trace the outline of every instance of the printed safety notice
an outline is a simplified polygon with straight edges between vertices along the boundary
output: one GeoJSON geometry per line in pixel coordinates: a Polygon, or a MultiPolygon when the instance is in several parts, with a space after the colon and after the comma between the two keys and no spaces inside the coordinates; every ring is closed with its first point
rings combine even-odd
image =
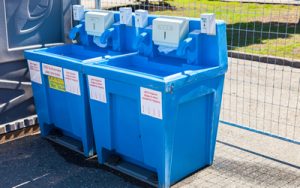
{"type": "Polygon", "coordinates": [[[66,92],[73,93],[71,94],[81,95],[80,91],[79,76],[77,71],[75,71],[67,69],[63,69],[65,85],[65,88],[66,92]]]}
{"type": "Polygon", "coordinates": [[[56,90],[60,91],[65,92],[65,87],[64,80],[60,78],[49,76],[48,77],[49,87],[56,90]]]}
{"type": "Polygon", "coordinates": [[[145,115],[146,115],[160,119],[163,119],[162,108],[162,94],[161,92],[146,88],[141,87],[140,89],[141,103],[141,113],[145,115]]]}
{"type": "Polygon", "coordinates": [[[28,66],[29,68],[31,81],[34,82],[41,84],[42,84],[42,81],[40,67],[40,62],[39,62],[28,60],[28,66]]]}
{"type": "Polygon", "coordinates": [[[44,64],[43,62],[42,66],[43,74],[54,77],[58,78],[63,79],[62,70],[62,68],[60,67],[47,64],[44,64]]]}
{"type": "Polygon", "coordinates": [[[88,81],[90,97],[91,99],[105,103],[107,102],[106,97],[105,79],[104,78],[92,76],[88,75],[88,81]]]}

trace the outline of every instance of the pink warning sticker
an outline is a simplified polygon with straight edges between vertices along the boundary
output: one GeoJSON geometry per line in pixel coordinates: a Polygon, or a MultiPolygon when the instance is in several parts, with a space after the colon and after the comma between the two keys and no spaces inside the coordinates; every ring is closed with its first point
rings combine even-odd
{"type": "Polygon", "coordinates": [[[145,115],[146,115],[160,119],[163,119],[162,110],[162,96],[161,92],[150,89],[145,88],[141,87],[140,89],[141,103],[141,113],[145,115]]]}
{"type": "Polygon", "coordinates": [[[64,74],[65,86],[65,90],[70,93],[78,95],[81,95],[80,92],[79,78],[78,73],[79,72],[67,69],[65,69],[63,70],[64,74]]]}
{"type": "Polygon", "coordinates": [[[106,99],[106,95],[105,80],[104,78],[92,76],[88,75],[88,81],[90,96],[91,99],[105,103],[107,102],[106,99]]]}
{"type": "Polygon", "coordinates": [[[41,74],[40,67],[40,62],[39,62],[28,60],[28,66],[29,68],[31,81],[34,82],[41,84],[42,84],[41,74]]]}

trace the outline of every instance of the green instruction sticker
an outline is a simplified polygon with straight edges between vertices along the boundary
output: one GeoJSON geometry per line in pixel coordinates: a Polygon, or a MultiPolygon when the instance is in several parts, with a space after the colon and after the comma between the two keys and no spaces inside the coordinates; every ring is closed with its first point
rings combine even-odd
{"type": "Polygon", "coordinates": [[[50,76],[48,76],[49,86],[51,88],[57,90],[65,92],[63,91],[65,91],[65,87],[64,80],[62,79],[50,76]]]}

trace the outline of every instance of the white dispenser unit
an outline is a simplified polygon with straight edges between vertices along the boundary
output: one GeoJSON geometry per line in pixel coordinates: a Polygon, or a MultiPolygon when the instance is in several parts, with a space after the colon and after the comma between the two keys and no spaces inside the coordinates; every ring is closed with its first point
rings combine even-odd
{"type": "Polygon", "coordinates": [[[211,13],[204,13],[206,14],[201,14],[201,33],[204,33],[210,35],[216,35],[216,21],[215,14],[211,13]]]}
{"type": "Polygon", "coordinates": [[[84,6],[82,5],[73,5],[73,20],[78,21],[82,20],[84,17],[84,6]]]}
{"type": "Polygon", "coordinates": [[[183,18],[157,18],[153,20],[153,32],[152,39],[154,43],[155,44],[163,47],[167,47],[175,49],[178,47],[181,40],[185,39],[189,29],[189,23],[187,19],[183,18]]]}
{"type": "Polygon", "coordinates": [[[148,24],[148,11],[140,9],[138,10],[136,10],[135,13],[135,26],[138,28],[143,28],[147,26],[148,24]]]}
{"type": "Polygon", "coordinates": [[[130,7],[121,7],[120,9],[119,7],[120,15],[120,24],[124,24],[130,26],[132,26],[132,8],[130,7]]]}
{"type": "Polygon", "coordinates": [[[112,12],[106,11],[99,11],[95,12],[87,12],[85,15],[85,29],[88,35],[97,36],[101,36],[105,30],[111,27],[111,26],[114,22],[114,15],[112,12]]]}

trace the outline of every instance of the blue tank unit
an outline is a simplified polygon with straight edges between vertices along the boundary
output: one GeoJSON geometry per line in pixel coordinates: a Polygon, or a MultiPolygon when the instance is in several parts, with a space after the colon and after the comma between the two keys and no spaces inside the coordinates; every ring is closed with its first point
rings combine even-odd
{"type": "Polygon", "coordinates": [[[117,58],[109,58],[105,61],[83,65],[83,70],[85,74],[89,92],[89,102],[91,111],[94,134],[99,163],[104,164],[159,187],[168,187],[190,174],[200,169],[212,164],[214,155],[224,79],[227,67],[226,24],[222,21],[216,21],[216,35],[208,35],[200,32],[200,19],[179,19],[167,18],[159,19],[155,16],[148,16],[148,27],[139,29],[138,40],[136,44],[139,50],[139,54],[131,56],[125,56],[117,58]]]}
{"type": "Polygon", "coordinates": [[[94,17],[89,22],[85,20],[81,20],[79,24],[72,29],[69,35],[71,39],[79,38],[79,44],[68,44],[60,46],[25,51],[25,56],[27,60],[31,76],[32,86],[37,113],[42,136],[47,138],[83,154],[88,157],[95,154],[93,132],[91,121],[88,99],[86,88],[85,76],[82,71],[82,66],[89,63],[102,61],[109,57],[113,57],[134,52],[134,46],[127,42],[128,40],[135,41],[135,27],[123,25],[119,23],[119,13],[115,12],[100,11],[102,14],[93,14],[98,12],[86,12],[85,15],[89,14],[94,17]],[[97,25],[101,22],[105,21],[105,26],[101,28],[97,25]],[[93,32],[95,29],[95,36],[86,31],[93,32]],[[89,27],[85,25],[90,23],[89,27]]]}

